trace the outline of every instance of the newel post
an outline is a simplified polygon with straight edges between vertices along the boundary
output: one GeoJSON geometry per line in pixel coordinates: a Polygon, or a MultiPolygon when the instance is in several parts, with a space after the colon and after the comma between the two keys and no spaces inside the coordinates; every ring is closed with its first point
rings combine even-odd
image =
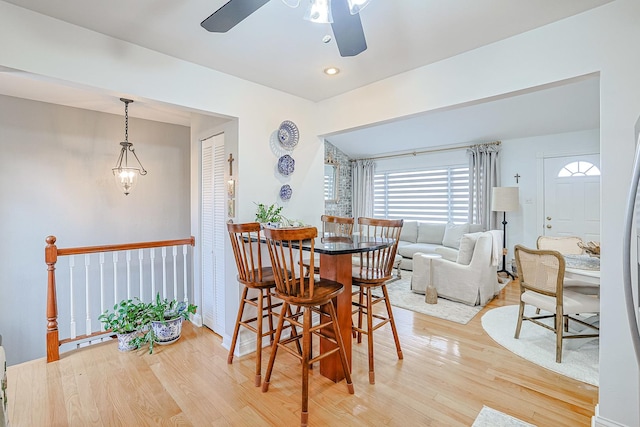
{"type": "Polygon", "coordinates": [[[56,284],[55,279],[55,265],[57,261],[57,247],[55,244],[56,240],[56,236],[48,236],[45,240],[47,244],[45,248],[45,261],[47,265],[47,274],[48,278],[47,291],[47,305],[46,309],[47,323],[46,343],[47,351],[47,362],[59,360],[59,338],[58,333],[57,310],[56,284]]]}

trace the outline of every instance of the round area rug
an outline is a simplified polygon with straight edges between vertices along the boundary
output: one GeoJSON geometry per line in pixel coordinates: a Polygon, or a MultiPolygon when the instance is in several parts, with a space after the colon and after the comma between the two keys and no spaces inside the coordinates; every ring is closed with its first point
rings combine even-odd
{"type": "MultiPolygon", "coordinates": [[[[599,386],[599,338],[590,338],[564,340],[563,344],[562,363],[555,363],[555,334],[551,331],[527,321],[523,322],[519,340],[514,338],[518,315],[518,305],[512,305],[493,309],[484,314],[481,320],[483,328],[494,341],[514,353],[540,366],[558,373],[595,386],[599,386]]],[[[534,315],[536,310],[528,305],[525,310],[526,315],[534,315]]]]}

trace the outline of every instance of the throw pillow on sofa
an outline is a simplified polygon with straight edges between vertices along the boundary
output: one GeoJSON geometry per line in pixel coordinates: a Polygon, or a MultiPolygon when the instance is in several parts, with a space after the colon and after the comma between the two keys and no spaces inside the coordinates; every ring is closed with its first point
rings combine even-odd
{"type": "Polygon", "coordinates": [[[441,245],[443,240],[445,229],[446,224],[438,223],[421,222],[418,223],[418,228],[417,243],[424,243],[441,245]]]}
{"type": "Polygon", "coordinates": [[[458,224],[448,223],[445,228],[444,236],[442,242],[443,246],[454,248],[458,249],[463,235],[469,233],[469,223],[462,224],[458,224]]]}
{"type": "Polygon", "coordinates": [[[478,232],[474,233],[468,233],[463,235],[460,241],[459,251],[456,262],[463,265],[469,265],[473,256],[474,251],[476,243],[482,232],[478,232]]]}
{"type": "Polygon", "coordinates": [[[417,243],[418,227],[418,221],[404,221],[403,225],[399,239],[400,241],[404,241],[412,243],[417,243]]]}

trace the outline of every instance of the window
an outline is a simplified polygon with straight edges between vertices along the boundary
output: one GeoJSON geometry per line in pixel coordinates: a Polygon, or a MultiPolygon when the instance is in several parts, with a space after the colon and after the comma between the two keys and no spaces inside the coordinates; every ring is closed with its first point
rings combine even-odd
{"type": "Polygon", "coordinates": [[[405,172],[388,172],[375,175],[374,184],[374,218],[384,218],[426,221],[436,223],[445,223],[449,222],[460,223],[468,222],[469,192],[469,171],[468,166],[454,166],[442,168],[405,172]]]}
{"type": "Polygon", "coordinates": [[[598,167],[589,162],[583,161],[578,161],[567,164],[562,168],[558,174],[558,177],[590,176],[600,176],[600,172],[598,167]]]}

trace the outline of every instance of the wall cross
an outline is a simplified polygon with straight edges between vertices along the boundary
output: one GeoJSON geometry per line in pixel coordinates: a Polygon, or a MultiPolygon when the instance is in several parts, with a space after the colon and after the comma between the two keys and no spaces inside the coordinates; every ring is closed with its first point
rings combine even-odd
{"type": "Polygon", "coordinates": [[[232,168],[232,164],[235,159],[234,160],[233,156],[231,152],[227,161],[229,162],[229,176],[231,177],[233,175],[232,168]]]}

